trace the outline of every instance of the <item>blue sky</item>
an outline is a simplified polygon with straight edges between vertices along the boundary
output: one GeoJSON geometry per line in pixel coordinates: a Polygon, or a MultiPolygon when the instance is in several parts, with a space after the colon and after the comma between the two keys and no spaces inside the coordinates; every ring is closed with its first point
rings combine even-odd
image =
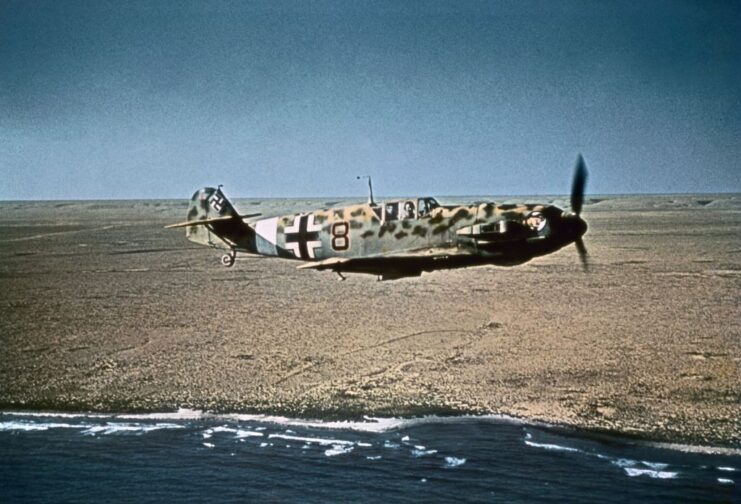
{"type": "Polygon", "coordinates": [[[366,186],[354,176],[371,173],[378,195],[554,194],[568,192],[576,155],[582,152],[590,169],[589,193],[741,192],[741,2],[676,1],[308,2],[199,2],[2,1],[0,11],[0,199],[187,198],[198,186],[224,184],[229,195],[242,197],[365,196],[366,186]]]}

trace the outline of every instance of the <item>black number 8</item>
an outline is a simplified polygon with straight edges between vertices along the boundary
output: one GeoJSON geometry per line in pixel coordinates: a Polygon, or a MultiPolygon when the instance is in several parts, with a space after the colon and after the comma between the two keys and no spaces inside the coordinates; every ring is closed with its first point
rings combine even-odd
{"type": "Polygon", "coordinates": [[[348,234],[349,230],[349,226],[347,222],[341,221],[333,224],[331,229],[332,235],[332,248],[337,251],[343,251],[349,249],[349,238],[348,234]]]}

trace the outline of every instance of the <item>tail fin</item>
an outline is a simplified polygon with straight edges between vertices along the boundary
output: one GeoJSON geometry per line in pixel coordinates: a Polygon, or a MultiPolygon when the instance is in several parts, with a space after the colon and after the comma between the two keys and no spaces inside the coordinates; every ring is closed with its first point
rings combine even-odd
{"type": "Polygon", "coordinates": [[[254,247],[255,235],[254,231],[242,218],[219,188],[206,187],[195,192],[190,201],[186,223],[176,224],[170,227],[186,227],[186,237],[191,241],[201,244],[217,247],[252,251],[254,247]]]}

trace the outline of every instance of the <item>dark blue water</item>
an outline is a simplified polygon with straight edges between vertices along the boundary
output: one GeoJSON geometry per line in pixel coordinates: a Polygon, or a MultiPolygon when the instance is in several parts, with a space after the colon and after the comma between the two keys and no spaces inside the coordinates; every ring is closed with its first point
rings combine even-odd
{"type": "Polygon", "coordinates": [[[620,440],[600,440],[561,431],[486,418],[387,420],[362,423],[313,424],[297,421],[240,416],[213,416],[184,412],[171,416],[49,416],[0,414],[0,501],[5,502],[77,502],[81,501],[174,502],[250,502],[254,501],[321,502],[741,502],[741,455],[694,453],[620,440]]]}

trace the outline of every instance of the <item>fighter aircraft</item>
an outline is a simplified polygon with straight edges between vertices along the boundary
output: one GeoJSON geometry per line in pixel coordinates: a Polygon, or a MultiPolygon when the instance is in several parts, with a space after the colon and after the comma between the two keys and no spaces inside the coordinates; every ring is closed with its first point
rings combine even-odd
{"type": "Polygon", "coordinates": [[[192,197],[185,222],[166,226],[172,228],[185,227],[187,239],[197,243],[227,250],[221,260],[223,266],[233,267],[237,252],[304,261],[298,268],[335,271],[344,280],[343,273],[363,273],[376,275],[380,281],[416,276],[435,270],[485,265],[512,266],[524,263],[535,257],[550,254],[574,242],[586,272],[587,266],[587,251],[582,238],[588,227],[581,216],[587,172],[583,157],[579,155],[575,166],[569,212],[549,204],[500,204],[489,202],[466,205],[441,205],[432,197],[403,198],[377,203],[373,200],[372,183],[368,176],[370,195],[368,203],[254,220],[259,214],[240,215],[220,188],[205,187],[197,191],[192,197]]]}

